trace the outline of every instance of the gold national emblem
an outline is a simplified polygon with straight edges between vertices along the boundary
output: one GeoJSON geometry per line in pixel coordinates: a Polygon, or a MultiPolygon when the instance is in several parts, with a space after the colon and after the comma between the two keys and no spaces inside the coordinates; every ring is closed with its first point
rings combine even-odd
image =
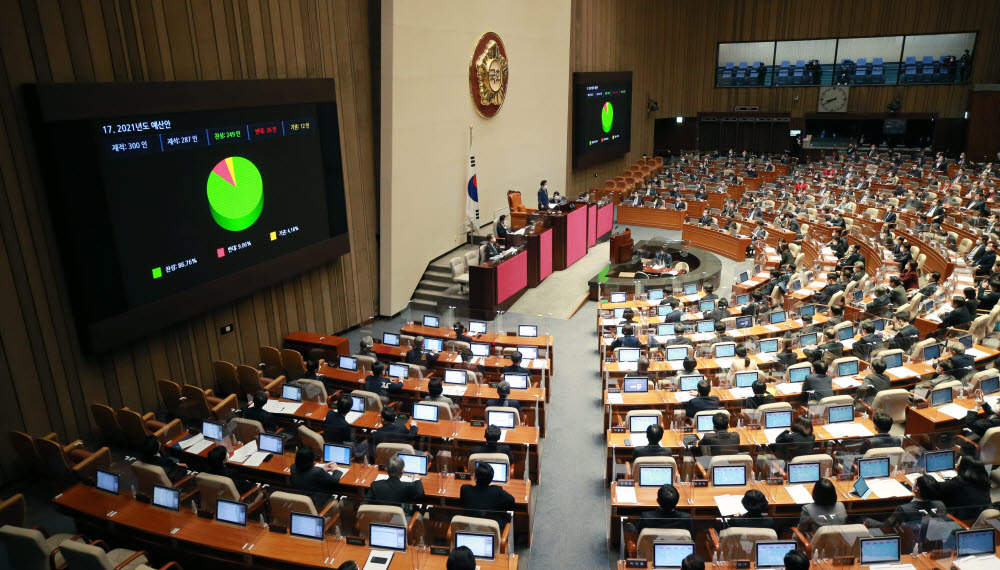
{"type": "Polygon", "coordinates": [[[478,113],[484,117],[492,117],[498,112],[505,99],[509,76],[507,55],[501,39],[494,32],[487,32],[480,39],[474,51],[470,65],[470,90],[474,105],[478,113]]]}

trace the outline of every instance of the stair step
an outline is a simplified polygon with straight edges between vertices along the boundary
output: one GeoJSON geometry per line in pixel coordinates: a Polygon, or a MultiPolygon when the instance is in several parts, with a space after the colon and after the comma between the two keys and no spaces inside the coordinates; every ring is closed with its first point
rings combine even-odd
{"type": "Polygon", "coordinates": [[[418,282],[418,290],[421,290],[444,292],[453,286],[453,284],[439,281],[425,279],[418,282]]]}
{"type": "Polygon", "coordinates": [[[453,279],[450,271],[446,273],[442,272],[427,270],[422,277],[422,281],[426,280],[431,281],[445,283],[453,283],[453,279]]]}

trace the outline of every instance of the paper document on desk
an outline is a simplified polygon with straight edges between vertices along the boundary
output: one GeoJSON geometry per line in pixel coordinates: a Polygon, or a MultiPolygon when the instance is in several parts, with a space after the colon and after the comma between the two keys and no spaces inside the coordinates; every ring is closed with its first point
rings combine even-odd
{"type": "Polygon", "coordinates": [[[624,402],[623,398],[623,394],[619,393],[609,393],[607,397],[608,404],[614,405],[619,404],[623,404],[624,402]]]}
{"type": "Polygon", "coordinates": [[[772,444],[776,443],[776,438],[787,429],[785,428],[769,428],[763,430],[763,432],[767,441],[772,444]]]}
{"type": "Polygon", "coordinates": [[[194,454],[198,454],[212,446],[214,442],[210,440],[203,440],[188,448],[187,452],[194,454]]]}
{"type": "Polygon", "coordinates": [[[514,231],[509,231],[508,233],[512,235],[524,235],[525,233],[526,228],[521,228],[521,229],[514,231]]]}
{"type": "Polygon", "coordinates": [[[669,340],[676,338],[674,335],[668,335],[664,336],[655,336],[653,337],[656,341],[658,344],[662,345],[666,344],[669,340]]]}
{"type": "Polygon", "coordinates": [[[467,387],[464,385],[447,385],[443,387],[443,395],[450,396],[460,397],[465,395],[467,391],[467,387]]]}
{"type": "Polygon", "coordinates": [[[775,353],[758,353],[756,356],[759,361],[765,363],[775,362],[775,353]]]}
{"type": "Polygon", "coordinates": [[[919,376],[919,374],[905,366],[898,366],[886,370],[886,373],[899,379],[904,379],[919,376]]]}
{"type": "Polygon", "coordinates": [[[807,288],[801,288],[793,292],[796,293],[794,294],[801,296],[808,296],[814,293],[813,289],[807,288]]]}
{"type": "Polygon", "coordinates": [[[690,335],[693,341],[698,342],[702,342],[710,340],[716,335],[713,333],[695,333],[690,335]]]}
{"type": "Polygon", "coordinates": [[[677,371],[683,369],[683,361],[666,361],[665,363],[667,367],[668,367],[672,370],[677,371]]]}
{"type": "Polygon", "coordinates": [[[951,564],[960,570],[993,570],[1000,566],[1000,559],[995,555],[979,555],[959,558],[954,559],[951,564]]]}
{"type": "Polygon", "coordinates": [[[888,563],[884,564],[874,564],[868,566],[869,570],[916,570],[914,566],[910,564],[902,563],[888,563]]]}
{"type": "Polygon", "coordinates": [[[246,466],[255,467],[261,465],[264,461],[270,454],[269,452],[258,451],[254,453],[242,463],[246,466]]]}
{"type": "Polygon", "coordinates": [[[620,504],[637,504],[636,492],[634,487],[623,487],[615,485],[615,493],[616,501],[620,504]]]}
{"type": "Polygon", "coordinates": [[[203,433],[183,440],[177,443],[181,448],[185,450],[196,444],[201,443],[204,439],[203,433]]]}
{"type": "Polygon", "coordinates": [[[503,428],[505,429],[501,429],[500,436],[498,441],[500,442],[504,442],[506,438],[507,432],[508,434],[511,430],[512,432],[512,428],[503,428]]]}
{"type": "Polygon", "coordinates": [[[692,295],[687,295],[682,297],[683,300],[690,303],[691,302],[695,302],[699,300],[700,300],[701,296],[697,294],[690,294],[692,295]]]}
{"type": "Polygon", "coordinates": [[[229,461],[236,463],[242,463],[250,456],[257,451],[257,441],[253,441],[245,445],[234,451],[229,459],[229,461]]]}
{"type": "Polygon", "coordinates": [[[802,383],[800,382],[798,383],[784,383],[776,385],[776,390],[782,394],[788,395],[801,393],[802,389],[802,383]]]}
{"type": "Polygon", "coordinates": [[[977,359],[982,358],[989,356],[988,354],[980,350],[973,348],[969,348],[965,350],[965,354],[972,356],[977,359]]]}
{"type": "Polygon", "coordinates": [[[729,391],[733,399],[744,399],[753,396],[753,391],[751,387],[739,387],[737,388],[730,388],[729,391]]]}
{"type": "Polygon", "coordinates": [[[783,330],[779,326],[771,324],[770,324],[762,326],[764,329],[770,332],[777,332],[781,330],[783,330]]]}
{"type": "Polygon", "coordinates": [[[296,403],[282,402],[274,400],[270,400],[263,406],[263,410],[273,413],[290,415],[295,413],[301,407],[301,403],[296,403]]]}
{"type": "MultiPolygon", "coordinates": [[[[387,480],[389,477],[389,475],[385,473],[379,473],[373,481],[378,481],[387,480]]],[[[413,482],[413,478],[410,476],[404,475],[399,478],[403,482],[413,482]]],[[[339,467],[337,470],[340,471],[339,467]]]]}
{"type": "Polygon", "coordinates": [[[810,504],[814,502],[810,492],[804,487],[806,486],[799,484],[801,485],[792,485],[785,487],[786,491],[794,502],[799,505],[810,504]]]}
{"type": "Polygon", "coordinates": [[[841,341],[845,349],[852,349],[852,348],[856,341],[856,339],[852,338],[848,339],[846,339],[842,341],[841,341]]]}
{"type": "Polygon", "coordinates": [[[695,397],[689,392],[678,392],[675,394],[675,398],[678,403],[685,403],[689,401],[695,397]]]}
{"type": "Polygon", "coordinates": [[[619,362],[617,363],[619,370],[626,371],[637,371],[637,362],[619,362]]]}
{"type": "Polygon", "coordinates": [[[733,358],[715,358],[715,362],[720,368],[724,369],[728,369],[732,367],[733,358]]]}
{"type": "Polygon", "coordinates": [[[719,509],[721,516],[733,516],[746,514],[747,510],[743,507],[742,503],[743,495],[722,495],[720,496],[715,496],[714,499],[716,504],[719,509]]]}
{"type": "MultiPolygon", "coordinates": [[[[352,424],[362,417],[365,414],[362,412],[350,411],[345,416],[345,421],[350,424],[352,424]]],[[[447,393],[447,388],[442,392],[447,393]]]]}
{"type": "Polygon", "coordinates": [[[995,396],[986,396],[983,401],[989,404],[991,408],[996,408],[1000,407],[1000,394],[995,396]]]}
{"type": "MultiPolygon", "coordinates": [[[[947,470],[945,471],[935,472],[930,475],[940,482],[942,482],[951,479],[957,476],[957,470],[947,470]]],[[[908,481],[910,476],[907,476],[908,481]]],[[[915,481],[911,481],[912,484],[915,481]]]]}
{"type": "Polygon", "coordinates": [[[867,427],[859,423],[837,423],[833,424],[827,424],[823,426],[830,435],[837,439],[852,437],[869,437],[874,435],[867,427]]]}
{"type": "Polygon", "coordinates": [[[913,494],[908,490],[899,482],[894,479],[878,479],[874,480],[866,480],[870,488],[875,495],[880,498],[885,498],[908,497],[913,494]]]}
{"type": "Polygon", "coordinates": [[[955,403],[951,403],[938,408],[938,411],[943,414],[947,415],[957,420],[964,419],[970,410],[955,403]]]}
{"type": "Polygon", "coordinates": [[[841,377],[837,377],[833,379],[833,383],[834,383],[841,388],[850,388],[859,386],[863,383],[852,376],[843,376],[841,377]]]}

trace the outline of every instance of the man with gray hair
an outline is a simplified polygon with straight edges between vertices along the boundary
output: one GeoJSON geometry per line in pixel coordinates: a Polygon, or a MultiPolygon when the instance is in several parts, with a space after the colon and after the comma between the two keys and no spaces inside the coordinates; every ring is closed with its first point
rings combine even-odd
{"type": "Polygon", "coordinates": [[[425,494],[421,481],[415,477],[413,481],[402,481],[404,465],[403,459],[394,454],[387,462],[386,469],[389,478],[374,481],[366,494],[366,502],[371,504],[394,505],[408,504],[416,502],[425,494]]]}
{"type": "MultiPolygon", "coordinates": [[[[518,413],[522,412],[520,403],[518,401],[509,398],[511,388],[509,383],[505,381],[501,381],[497,387],[498,398],[494,399],[489,399],[487,402],[487,407],[509,407],[517,409],[518,413]]],[[[529,384],[531,379],[529,375],[529,384]]]]}

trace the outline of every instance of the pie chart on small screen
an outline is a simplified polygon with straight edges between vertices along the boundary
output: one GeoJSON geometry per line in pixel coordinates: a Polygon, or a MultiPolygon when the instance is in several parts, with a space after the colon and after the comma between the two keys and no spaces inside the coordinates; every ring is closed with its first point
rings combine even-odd
{"type": "Polygon", "coordinates": [[[261,215],[263,204],[263,187],[260,172],[250,160],[242,157],[235,156],[226,158],[216,164],[209,175],[207,182],[207,196],[213,218],[220,227],[230,231],[241,231],[253,225],[261,215]]]}
{"type": "Polygon", "coordinates": [[[610,131],[613,123],[613,108],[610,102],[606,102],[603,106],[601,112],[601,118],[603,131],[606,133],[610,131]]]}

